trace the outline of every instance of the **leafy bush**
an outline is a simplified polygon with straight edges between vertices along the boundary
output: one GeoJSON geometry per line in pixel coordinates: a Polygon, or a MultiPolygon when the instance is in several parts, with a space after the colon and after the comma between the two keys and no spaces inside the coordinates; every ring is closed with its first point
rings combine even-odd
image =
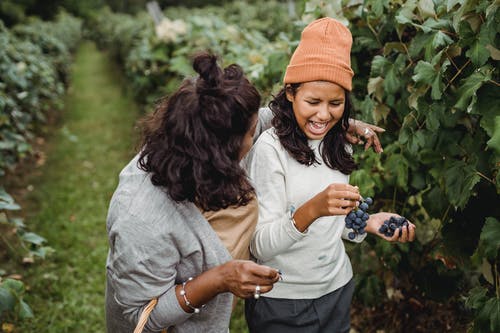
{"type": "MultiPolygon", "coordinates": [[[[35,257],[43,258],[53,250],[45,244],[45,238],[28,231],[21,218],[15,217],[15,213],[22,209],[4,189],[5,174],[7,170],[14,170],[15,166],[32,152],[31,143],[37,133],[44,125],[48,115],[61,109],[66,85],[68,81],[71,60],[70,51],[74,49],[80,38],[81,21],[62,12],[54,22],[44,22],[36,20],[29,24],[16,26],[9,31],[0,20],[0,237],[0,253],[7,252],[9,259],[26,263],[32,263],[35,257]]],[[[22,319],[33,316],[29,307],[22,299],[24,292],[23,282],[11,279],[1,280],[8,272],[1,270],[0,274],[0,318],[22,319]]]]}
{"type": "MultiPolygon", "coordinates": [[[[238,3],[225,7],[207,7],[200,9],[188,9],[180,7],[166,9],[165,19],[162,25],[171,29],[155,29],[152,19],[143,13],[135,16],[113,13],[108,10],[101,11],[89,24],[93,38],[103,48],[107,48],[123,64],[139,101],[149,105],[158,98],[172,91],[186,75],[192,74],[189,58],[199,51],[208,49],[217,54],[222,55],[226,64],[237,63],[243,67],[260,90],[268,97],[275,83],[281,80],[283,64],[287,61],[293,44],[284,33],[280,34],[276,41],[271,42],[262,31],[271,31],[268,26],[262,26],[260,30],[246,29],[245,26],[257,26],[261,11],[247,8],[249,21],[242,25],[240,15],[243,11],[242,5],[238,3]],[[175,33],[175,25],[184,25],[185,31],[175,33]],[[186,18],[175,22],[173,18],[186,18]],[[220,17],[229,17],[228,22],[220,17]]],[[[274,1],[264,5],[268,13],[278,12],[274,15],[268,14],[267,25],[273,19],[283,15],[283,6],[274,1]]],[[[290,20],[280,19],[282,30],[291,30],[293,25],[290,20]]]]}

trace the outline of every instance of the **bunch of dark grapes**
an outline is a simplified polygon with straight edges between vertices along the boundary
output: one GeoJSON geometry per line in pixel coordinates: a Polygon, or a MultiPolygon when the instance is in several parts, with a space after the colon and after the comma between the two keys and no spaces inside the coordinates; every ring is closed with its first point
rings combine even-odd
{"type": "Polygon", "coordinates": [[[381,225],[378,231],[388,237],[393,237],[394,233],[399,229],[399,236],[403,235],[402,234],[402,228],[408,226],[408,220],[404,217],[399,217],[391,216],[390,219],[384,221],[384,224],[381,225]]]}
{"type": "Polygon", "coordinates": [[[369,215],[367,212],[369,206],[373,204],[372,198],[368,197],[360,201],[359,206],[348,214],[345,219],[345,223],[346,227],[354,230],[348,233],[348,238],[352,240],[358,235],[363,235],[365,232],[365,228],[367,224],[367,220],[369,219],[369,215]]]}

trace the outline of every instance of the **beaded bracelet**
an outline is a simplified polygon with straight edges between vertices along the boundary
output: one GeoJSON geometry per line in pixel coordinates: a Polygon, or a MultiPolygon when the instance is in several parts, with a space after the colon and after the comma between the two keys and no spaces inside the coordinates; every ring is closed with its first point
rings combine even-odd
{"type": "Polygon", "coordinates": [[[202,306],[198,308],[191,305],[191,303],[187,298],[186,292],[185,289],[186,284],[190,281],[193,280],[193,277],[189,277],[186,281],[182,283],[182,289],[180,290],[180,294],[183,298],[186,306],[190,308],[192,310],[197,314],[200,313],[201,309],[205,307],[205,304],[201,305],[202,306]]]}

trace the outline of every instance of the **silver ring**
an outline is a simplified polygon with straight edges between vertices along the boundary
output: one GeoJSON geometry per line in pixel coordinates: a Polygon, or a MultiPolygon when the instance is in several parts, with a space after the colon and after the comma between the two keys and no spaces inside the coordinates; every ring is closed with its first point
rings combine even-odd
{"type": "Polygon", "coordinates": [[[260,295],[260,291],[261,289],[259,285],[256,285],[254,295],[254,299],[259,299],[260,295]]]}
{"type": "Polygon", "coordinates": [[[364,135],[368,135],[366,134],[370,133],[370,130],[367,126],[364,131],[364,135]]]}

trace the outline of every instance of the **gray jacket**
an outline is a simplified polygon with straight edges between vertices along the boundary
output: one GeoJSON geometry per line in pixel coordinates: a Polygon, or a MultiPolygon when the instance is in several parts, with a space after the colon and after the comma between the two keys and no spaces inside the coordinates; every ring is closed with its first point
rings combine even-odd
{"type": "Polygon", "coordinates": [[[220,294],[210,301],[199,314],[186,313],[180,306],[175,295],[175,285],[194,277],[206,270],[231,260],[230,254],[206,220],[192,203],[176,203],[160,188],[152,185],[149,175],[137,167],[138,155],[121,171],[118,186],[111,200],[107,221],[107,228],[109,239],[109,252],[107,260],[106,316],[108,333],[132,333],[139,317],[147,303],[153,298],[158,297],[158,303],[152,312],[144,332],[154,332],[170,326],[167,333],[184,332],[195,333],[228,332],[233,296],[229,293],[220,294]]]}

